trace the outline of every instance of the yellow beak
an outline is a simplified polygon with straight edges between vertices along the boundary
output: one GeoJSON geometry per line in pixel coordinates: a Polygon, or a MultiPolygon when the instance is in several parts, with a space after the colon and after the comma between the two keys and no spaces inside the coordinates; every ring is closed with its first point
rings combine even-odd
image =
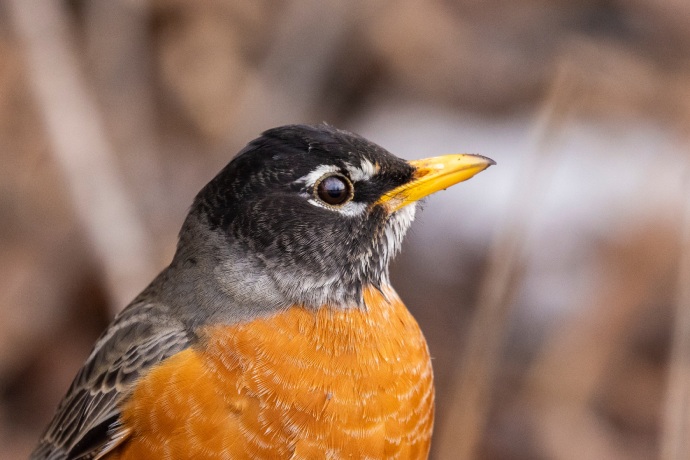
{"type": "Polygon", "coordinates": [[[381,197],[376,203],[385,206],[390,214],[433,193],[447,188],[455,184],[469,179],[478,173],[495,164],[493,160],[479,155],[467,154],[454,154],[424,159],[408,161],[415,169],[413,179],[409,182],[392,190],[381,197]]]}

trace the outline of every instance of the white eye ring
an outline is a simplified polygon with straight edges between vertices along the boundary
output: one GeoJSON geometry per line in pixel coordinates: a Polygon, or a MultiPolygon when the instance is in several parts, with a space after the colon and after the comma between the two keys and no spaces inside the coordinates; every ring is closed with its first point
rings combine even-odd
{"type": "Polygon", "coordinates": [[[326,174],[317,180],[314,186],[314,198],[329,206],[340,207],[352,200],[354,196],[354,187],[352,183],[346,176],[339,174],[326,174]]]}
{"type": "Polygon", "coordinates": [[[303,191],[301,195],[312,205],[321,208],[336,212],[344,216],[351,218],[360,216],[367,210],[367,204],[353,201],[354,195],[354,188],[352,185],[353,195],[341,205],[331,205],[319,198],[317,192],[319,182],[330,176],[334,176],[345,178],[351,185],[353,181],[343,174],[339,168],[334,165],[321,165],[316,168],[304,176],[299,178],[295,183],[303,186],[303,191]]]}

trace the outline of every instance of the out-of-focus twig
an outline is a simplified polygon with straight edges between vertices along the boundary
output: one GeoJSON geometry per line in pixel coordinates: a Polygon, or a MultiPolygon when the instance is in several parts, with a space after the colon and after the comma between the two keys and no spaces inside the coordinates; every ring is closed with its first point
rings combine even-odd
{"type": "Polygon", "coordinates": [[[523,159],[522,169],[503,223],[498,228],[489,253],[487,270],[480,287],[476,312],[469,330],[466,349],[455,367],[455,376],[451,396],[451,404],[441,425],[438,438],[438,458],[470,459],[475,457],[487,420],[490,404],[490,393],[500,358],[511,306],[519,284],[521,260],[524,246],[528,236],[530,223],[534,217],[553,165],[549,158],[549,144],[554,138],[573,98],[572,89],[573,80],[568,69],[561,68],[557,74],[537,123],[535,136],[537,140],[535,149],[523,159]]]}
{"type": "Polygon", "coordinates": [[[666,396],[661,445],[661,460],[677,460],[686,459],[690,450],[690,164],[685,164],[684,208],[682,212],[683,218],[680,256],[678,272],[676,306],[667,392],[666,396]]]}
{"type": "Polygon", "coordinates": [[[123,307],[150,277],[152,271],[149,265],[150,241],[132,206],[132,201],[117,174],[110,145],[106,139],[99,112],[88,90],[69,31],[69,19],[63,2],[56,0],[8,0],[16,32],[25,50],[29,78],[52,145],[52,152],[64,175],[77,213],[104,270],[106,284],[115,309],[123,307]]]}
{"type": "Polygon", "coordinates": [[[536,416],[530,421],[534,426],[534,442],[547,458],[556,460],[595,459],[620,459],[647,458],[633,442],[621,443],[615,432],[601,423],[592,404],[611,367],[625,350],[630,341],[630,332],[644,311],[654,305],[658,287],[665,279],[673,250],[673,237],[665,234],[663,224],[628,238],[625,244],[603,251],[600,263],[602,273],[597,287],[588,292],[586,298],[571,299],[575,305],[574,314],[560,327],[556,328],[545,341],[526,378],[521,399],[528,402],[536,416]]]}
{"type": "MultiPolygon", "coordinates": [[[[658,286],[662,285],[668,273],[670,261],[674,259],[675,234],[666,234],[668,222],[651,222],[637,221],[635,227],[652,229],[642,233],[628,226],[616,238],[621,246],[605,250],[600,263],[602,273],[597,288],[588,293],[586,298],[573,299],[573,315],[546,338],[525,380],[520,399],[528,402],[534,415],[529,422],[533,427],[533,441],[547,458],[562,460],[581,459],[620,459],[649,458],[650,454],[643,443],[631,438],[621,442],[620,434],[604,423],[596,403],[603,384],[610,375],[612,365],[623,359],[622,355],[630,345],[631,331],[645,310],[659,305],[658,286]]],[[[585,107],[595,107],[602,96],[611,95],[632,101],[629,87],[620,87],[621,74],[628,76],[639,93],[656,91],[660,80],[654,79],[654,85],[648,84],[649,67],[622,55],[591,47],[589,43],[576,42],[571,51],[576,68],[588,68],[588,74],[582,82],[585,89],[578,91],[578,98],[585,107]],[[587,62],[597,62],[596,66],[586,66],[587,62]]],[[[657,186],[658,182],[638,183],[640,193],[657,186]]],[[[678,106],[683,107],[678,91],[668,90],[668,94],[674,94],[678,106]]]]}
{"type": "Polygon", "coordinates": [[[85,3],[84,38],[93,78],[93,86],[100,102],[104,124],[122,165],[133,174],[126,174],[128,185],[132,185],[139,199],[137,205],[145,207],[145,215],[149,222],[162,220],[158,214],[162,212],[160,204],[164,199],[161,190],[161,163],[154,123],[155,111],[153,80],[153,54],[150,34],[151,10],[148,0],[93,0],[85,3]]]}

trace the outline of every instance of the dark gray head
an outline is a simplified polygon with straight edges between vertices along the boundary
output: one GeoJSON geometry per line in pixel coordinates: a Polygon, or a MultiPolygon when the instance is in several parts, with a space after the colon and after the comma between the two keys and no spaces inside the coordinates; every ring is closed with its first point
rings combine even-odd
{"type": "MultiPolygon", "coordinates": [[[[166,290],[184,304],[192,301],[215,316],[227,303],[232,319],[297,304],[315,308],[325,304],[345,308],[361,306],[363,287],[370,286],[378,288],[388,283],[388,262],[399,250],[403,236],[414,218],[416,200],[421,197],[418,189],[431,194],[428,178],[439,176],[438,166],[404,161],[360,136],[325,125],[290,125],[269,130],[246,146],[196,197],[181,232],[177,252],[170,271],[184,273],[183,277],[168,277],[176,285],[166,290]],[[187,299],[189,290],[203,294],[202,299],[187,299]]],[[[473,157],[475,170],[464,175],[470,177],[491,164],[483,157],[473,157]]]]}

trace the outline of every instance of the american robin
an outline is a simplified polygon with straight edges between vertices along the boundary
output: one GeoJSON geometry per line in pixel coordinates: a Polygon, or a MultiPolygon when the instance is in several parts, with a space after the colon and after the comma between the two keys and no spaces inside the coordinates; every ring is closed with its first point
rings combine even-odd
{"type": "Polygon", "coordinates": [[[434,397],[432,370],[427,346],[419,327],[389,283],[388,267],[414,217],[416,200],[469,178],[495,163],[478,155],[451,155],[407,162],[357,135],[325,125],[293,125],[271,129],[250,143],[197,195],[182,228],[173,262],[108,326],[69,389],[31,459],[54,459],[411,458],[425,458],[428,454],[433,423],[434,397]]]}

